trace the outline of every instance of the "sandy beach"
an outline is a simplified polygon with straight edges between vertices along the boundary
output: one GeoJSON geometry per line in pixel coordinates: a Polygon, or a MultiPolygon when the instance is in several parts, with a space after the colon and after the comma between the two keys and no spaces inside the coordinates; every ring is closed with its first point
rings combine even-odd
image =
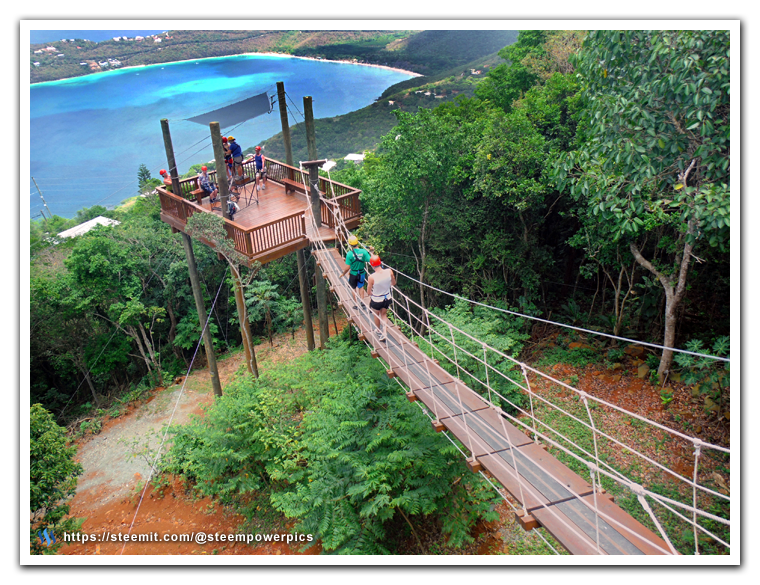
{"type": "Polygon", "coordinates": [[[29,85],[38,85],[48,83],[53,83],[73,79],[79,79],[95,75],[111,73],[135,69],[140,69],[148,67],[159,67],[176,63],[185,63],[216,59],[224,59],[233,57],[250,56],[275,57],[301,59],[315,61],[339,63],[362,66],[373,67],[394,71],[409,75],[412,77],[421,77],[422,74],[398,68],[349,60],[331,60],[300,56],[283,53],[267,52],[249,52],[238,54],[211,57],[187,59],[162,63],[135,65],[116,68],[98,72],[90,73],[81,76],[69,77],[48,81],[32,83],[29,85]]]}

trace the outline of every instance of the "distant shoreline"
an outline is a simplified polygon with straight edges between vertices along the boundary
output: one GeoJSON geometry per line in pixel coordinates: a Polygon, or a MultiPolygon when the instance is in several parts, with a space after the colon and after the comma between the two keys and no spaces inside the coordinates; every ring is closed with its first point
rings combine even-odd
{"type": "Polygon", "coordinates": [[[126,66],[88,74],[80,76],[66,77],[54,80],[50,80],[30,83],[31,86],[75,79],[82,79],[102,73],[107,73],[151,67],[213,59],[221,59],[234,57],[247,56],[282,57],[309,60],[323,62],[341,63],[346,64],[372,67],[384,69],[401,73],[415,77],[422,77],[423,75],[415,72],[383,65],[346,60],[336,60],[324,59],[272,52],[250,52],[238,54],[187,59],[175,61],[168,61],[164,63],[156,63],[126,66]]]}

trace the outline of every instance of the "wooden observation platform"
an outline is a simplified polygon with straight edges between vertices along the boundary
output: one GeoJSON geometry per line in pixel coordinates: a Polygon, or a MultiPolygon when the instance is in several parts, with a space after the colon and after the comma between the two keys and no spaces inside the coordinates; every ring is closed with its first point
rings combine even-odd
{"type": "MultiPolygon", "coordinates": [[[[246,256],[249,262],[259,261],[263,264],[309,246],[314,240],[333,241],[337,236],[334,213],[323,203],[321,210],[322,227],[317,232],[305,214],[311,213],[309,202],[304,190],[304,178],[308,182],[308,172],[272,159],[266,159],[268,182],[265,190],[255,191],[254,164],[252,159],[244,162],[243,173],[245,184],[239,187],[240,196],[237,202],[240,208],[233,220],[224,219],[228,237],[234,241],[236,250],[246,256]]],[[[163,186],[157,187],[161,205],[161,219],[176,230],[184,232],[188,219],[197,212],[214,213],[222,218],[220,203],[215,203],[216,210],[212,210],[208,197],[202,198],[198,188],[197,177],[180,179],[181,195],[169,193],[163,186]]],[[[319,183],[320,194],[340,213],[348,229],[356,229],[361,219],[361,210],[359,200],[360,191],[320,176],[319,183]]],[[[214,182],[216,171],[208,173],[214,182]]]]}
{"type": "Polygon", "coordinates": [[[388,376],[399,378],[408,387],[407,398],[412,401],[420,400],[435,417],[433,424],[437,431],[448,430],[470,453],[467,463],[471,471],[484,471],[497,480],[527,511],[527,516],[518,514],[518,519],[525,530],[543,526],[572,554],[587,555],[653,555],[672,554],[672,549],[658,536],[616,505],[608,495],[595,491],[590,484],[567,467],[507,420],[479,395],[446,371],[408,339],[395,327],[387,332],[387,341],[380,342],[373,333],[372,314],[362,300],[355,304],[345,277],[340,277],[344,262],[336,248],[329,248],[313,252],[342,308],[360,332],[360,338],[371,345],[373,357],[381,357],[389,366],[388,376]]]}

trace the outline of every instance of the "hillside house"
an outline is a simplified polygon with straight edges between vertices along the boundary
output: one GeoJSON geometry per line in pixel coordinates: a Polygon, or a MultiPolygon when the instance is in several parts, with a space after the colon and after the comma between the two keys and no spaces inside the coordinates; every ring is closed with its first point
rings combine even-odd
{"type": "Polygon", "coordinates": [[[59,233],[56,237],[61,238],[69,238],[76,237],[88,232],[98,225],[107,226],[112,226],[121,224],[118,221],[101,216],[92,219],[79,225],[59,233]]]}

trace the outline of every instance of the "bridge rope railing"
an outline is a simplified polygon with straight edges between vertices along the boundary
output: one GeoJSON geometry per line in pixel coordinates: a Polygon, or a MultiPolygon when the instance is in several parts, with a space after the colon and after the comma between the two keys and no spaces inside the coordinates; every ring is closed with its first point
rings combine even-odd
{"type": "MultiPolygon", "coordinates": [[[[410,331],[416,331],[411,319],[427,327],[430,337],[434,332],[439,339],[452,345],[450,337],[437,330],[432,323],[439,321],[446,329],[455,330],[463,336],[482,345],[485,349],[521,368],[524,372],[529,371],[575,393],[584,402],[590,422],[586,422],[565,409],[533,391],[526,374],[526,385],[522,385],[460,345],[456,345],[459,353],[454,353],[454,357],[443,351],[428,339],[420,337],[431,349],[431,354],[443,357],[461,371],[462,367],[458,362],[459,354],[464,353],[510,383],[516,386],[533,398],[585,427],[591,432],[595,447],[600,436],[621,447],[691,488],[695,504],[697,489],[710,496],[730,501],[730,497],[699,484],[696,479],[701,449],[713,449],[718,452],[731,453],[727,448],[710,444],[665,426],[589,394],[523,363],[481,341],[419,305],[402,292],[394,288],[394,314],[398,316],[400,303],[396,294],[404,299],[405,304],[416,305],[425,317],[424,321],[412,312],[402,311],[408,315],[410,331]],[[663,431],[687,441],[695,446],[695,471],[692,479],[686,478],[622,441],[596,428],[588,404],[589,400],[651,425],[663,431]]],[[[533,408],[528,412],[485,382],[472,372],[467,371],[469,378],[483,386],[487,386],[488,395],[494,394],[532,421],[532,426],[505,412],[490,398],[482,397],[514,423],[525,429],[527,433],[533,433],[587,465],[589,460],[581,458],[538,430],[536,423],[571,445],[593,460],[600,473],[628,488],[638,496],[637,487],[623,474],[599,458],[598,450],[593,454],[545,422],[537,419],[533,408]]],[[[729,521],[700,509],[695,505],[690,506],[646,489],[642,494],[650,497],[676,514],[665,502],[692,512],[693,517],[690,523],[698,530],[727,547],[726,542],[696,522],[696,515],[730,526],[729,521]]],[[[656,526],[660,523],[651,518],[656,526]]]]}
{"type": "MultiPolygon", "coordinates": [[[[585,392],[523,363],[478,339],[422,306],[394,286],[392,316],[420,340],[426,343],[433,360],[436,353],[453,365],[458,377],[463,378],[462,373],[485,389],[486,396],[481,395],[503,420],[508,420],[532,435],[536,443],[539,438],[588,468],[595,503],[591,506],[577,493],[572,494],[595,512],[596,519],[597,547],[599,547],[599,518],[618,526],[624,532],[629,529],[599,510],[596,499],[601,486],[601,475],[631,491],[667,545],[668,551],[653,541],[649,544],[667,554],[675,554],[676,550],[646,497],[675,516],[693,527],[695,554],[699,554],[699,532],[728,548],[730,544],[700,524],[699,519],[707,519],[729,526],[731,521],[698,508],[698,494],[731,502],[729,497],[698,482],[700,458],[703,449],[730,455],[730,449],[708,443],[675,430],[585,392]],[[691,479],[685,477],[597,427],[589,405],[589,401],[653,426],[672,438],[676,437],[692,445],[694,449],[694,467],[691,479]],[[687,504],[645,488],[643,484],[632,480],[600,457],[598,441],[603,439],[646,462],[691,489],[691,503],[687,504]],[[590,431],[594,454],[546,422],[536,417],[533,399],[579,424],[590,431]],[[529,374],[571,391],[582,403],[588,418],[587,422],[533,390],[529,374]],[[496,374],[509,384],[513,384],[529,397],[530,413],[495,389],[490,378],[491,374],[496,374]],[[489,351],[501,362],[505,360],[515,367],[520,368],[525,384],[520,383],[490,363],[488,359],[489,351]],[[486,380],[464,368],[460,361],[461,354],[482,365],[486,380]],[[483,349],[483,360],[457,341],[454,332],[483,349]],[[438,347],[432,338],[434,333],[439,342],[444,342],[451,347],[453,357],[438,347]],[[501,404],[493,400],[494,395],[515,410],[516,416],[505,411],[501,404]],[[676,508],[690,512],[691,518],[679,513],[676,508]],[[433,323],[439,324],[449,335],[444,335],[433,323]],[[418,333],[427,330],[428,339],[418,333]],[[530,421],[530,425],[521,419],[520,414],[530,421]]],[[[330,204],[330,200],[320,197],[335,218],[335,228],[339,236],[337,240],[343,255],[346,251],[345,244],[350,233],[342,219],[339,207],[330,204]]],[[[527,514],[521,490],[529,488],[517,471],[516,459],[513,464],[514,472],[505,469],[516,481],[521,491],[523,512],[527,514]]],[[[466,415],[462,416],[470,451],[472,454],[472,436],[466,415]]],[[[328,247],[318,238],[315,244],[326,252],[328,247]]],[[[577,532],[580,539],[585,536],[572,526],[566,526],[569,530],[577,532]]],[[[438,421],[435,397],[433,403],[433,414],[438,421]]],[[[308,209],[310,220],[316,229],[316,222],[308,209]]],[[[543,468],[545,473],[556,480],[550,470],[543,468]]],[[[544,505],[551,513],[556,514],[551,507],[544,505]]],[[[309,191],[304,176],[304,188],[309,191]]],[[[461,407],[461,395],[457,396],[461,407]]],[[[503,435],[510,440],[505,430],[503,435]]]]}

